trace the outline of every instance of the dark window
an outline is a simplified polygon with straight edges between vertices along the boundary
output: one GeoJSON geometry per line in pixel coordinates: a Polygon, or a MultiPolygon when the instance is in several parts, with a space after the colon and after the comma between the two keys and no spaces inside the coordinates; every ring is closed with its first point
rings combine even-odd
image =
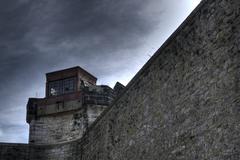
{"type": "Polygon", "coordinates": [[[61,80],[50,82],[49,83],[49,89],[48,87],[49,96],[55,96],[63,94],[70,93],[76,91],[76,78],[74,77],[70,78],[69,78],[61,80]]]}
{"type": "Polygon", "coordinates": [[[76,85],[76,79],[74,78],[70,78],[63,80],[63,93],[69,93],[75,91],[76,85]]]}
{"type": "Polygon", "coordinates": [[[61,95],[63,93],[62,88],[62,81],[55,81],[53,82],[49,82],[49,94],[50,96],[54,96],[61,95]]]}

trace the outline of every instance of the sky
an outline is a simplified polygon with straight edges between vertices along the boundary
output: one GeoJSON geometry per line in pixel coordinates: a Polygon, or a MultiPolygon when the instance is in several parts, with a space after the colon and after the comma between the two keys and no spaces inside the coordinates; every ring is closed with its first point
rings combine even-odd
{"type": "Polygon", "coordinates": [[[26,104],[29,97],[44,97],[45,89],[45,73],[75,66],[80,66],[94,75],[98,78],[98,84],[106,84],[112,87],[118,81],[125,85],[131,80],[136,73],[184,20],[198,4],[201,0],[100,0],[91,0],[86,1],[82,0],[43,0],[39,1],[31,0],[0,0],[0,73],[1,77],[0,90],[0,142],[28,143],[28,126],[25,120],[26,114],[26,104]]]}

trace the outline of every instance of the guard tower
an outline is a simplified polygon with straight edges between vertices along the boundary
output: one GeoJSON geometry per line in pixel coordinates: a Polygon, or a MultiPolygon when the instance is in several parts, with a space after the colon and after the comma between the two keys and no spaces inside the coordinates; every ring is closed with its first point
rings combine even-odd
{"type": "MultiPolygon", "coordinates": [[[[113,100],[119,93],[119,87],[115,90],[105,85],[96,85],[97,78],[92,75],[80,67],[78,66],[71,68],[62,70],[49,73],[46,74],[46,92],[45,98],[29,98],[27,106],[27,121],[30,125],[29,138],[29,143],[40,144],[53,144],[73,140],[81,137],[88,127],[102,112],[106,107],[110,105],[113,100]]],[[[116,84],[119,86],[119,83],[116,84]]],[[[124,88],[122,87],[120,90],[124,88]]]]}

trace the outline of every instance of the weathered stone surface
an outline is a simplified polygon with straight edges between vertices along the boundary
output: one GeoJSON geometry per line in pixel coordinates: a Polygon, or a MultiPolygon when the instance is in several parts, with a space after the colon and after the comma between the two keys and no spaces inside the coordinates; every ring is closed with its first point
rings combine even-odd
{"type": "Polygon", "coordinates": [[[240,120],[239,103],[240,93],[239,89],[240,69],[240,48],[239,44],[240,36],[239,28],[240,22],[239,12],[240,4],[238,1],[230,1],[222,0],[218,1],[210,0],[202,3],[200,7],[160,49],[157,53],[130,83],[124,93],[115,103],[112,107],[91,129],[85,136],[86,144],[82,144],[82,159],[86,160],[97,159],[105,160],[110,159],[120,160],[121,159],[175,159],[199,159],[236,160],[240,159],[240,120]]]}
{"type": "MultiPolygon", "coordinates": [[[[240,154],[240,62],[240,2],[236,0],[204,0],[201,4],[191,15],[157,52],[132,80],[121,95],[91,126],[81,139],[71,142],[53,145],[29,146],[29,152],[28,157],[32,160],[63,160],[65,159],[88,160],[157,160],[161,159],[168,160],[240,160],[240,154]]],[[[0,149],[0,159],[14,159],[14,155],[10,148],[11,155],[0,149]]],[[[22,147],[23,151],[28,148],[22,147]]],[[[21,154],[16,151],[16,155],[21,154]]],[[[4,148],[1,144],[0,148],[4,148]]]]}
{"type": "Polygon", "coordinates": [[[29,145],[25,144],[14,144],[4,143],[0,143],[0,160],[29,160],[29,145]]]}
{"type": "Polygon", "coordinates": [[[115,96],[113,89],[107,86],[103,86],[91,85],[93,86],[84,87],[79,97],[75,100],[64,100],[49,104],[44,103],[36,101],[38,105],[31,104],[27,106],[35,109],[36,110],[31,112],[32,118],[28,122],[30,126],[29,143],[34,144],[53,144],[71,141],[81,138],[83,134],[86,130],[103,111],[106,107],[110,105],[113,100],[115,96]]]}
{"type": "Polygon", "coordinates": [[[82,135],[85,129],[86,120],[85,116],[86,112],[84,109],[78,111],[67,113],[62,114],[61,116],[57,115],[42,117],[40,117],[36,120],[32,120],[30,124],[30,128],[29,141],[30,143],[43,144],[52,144],[56,143],[69,141],[74,139],[81,138],[82,135]]]}

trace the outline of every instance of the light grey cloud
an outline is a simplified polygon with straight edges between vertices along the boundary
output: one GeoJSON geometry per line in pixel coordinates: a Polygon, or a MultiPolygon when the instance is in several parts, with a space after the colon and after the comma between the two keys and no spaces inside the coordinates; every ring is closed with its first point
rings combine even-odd
{"type": "Polygon", "coordinates": [[[14,143],[15,142],[27,142],[28,140],[26,134],[28,134],[28,132],[26,130],[27,126],[23,125],[0,125],[0,142],[10,142],[14,143]]]}

